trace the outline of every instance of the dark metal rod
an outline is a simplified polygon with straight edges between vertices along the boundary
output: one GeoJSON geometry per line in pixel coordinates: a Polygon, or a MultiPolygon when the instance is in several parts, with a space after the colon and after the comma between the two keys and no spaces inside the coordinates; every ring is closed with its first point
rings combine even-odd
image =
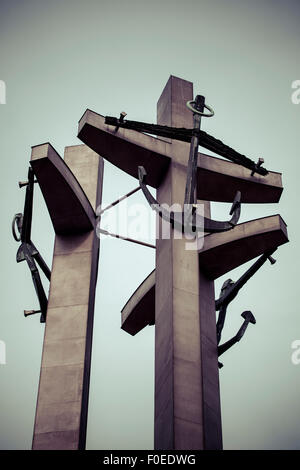
{"type": "MultiPolygon", "coordinates": [[[[184,204],[190,205],[196,203],[196,194],[197,172],[198,152],[199,140],[199,136],[197,133],[196,135],[192,135],[190,147],[189,159],[188,163],[186,184],[185,193],[184,204]]],[[[204,96],[197,95],[195,101],[195,108],[199,111],[203,112],[204,108],[205,100],[204,96]]],[[[201,117],[198,113],[194,113],[193,119],[194,123],[194,129],[200,131],[201,117]]]]}
{"type": "Polygon", "coordinates": [[[49,268],[46,263],[38,251],[37,253],[34,257],[40,267],[49,281],[50,281],[51,276],[51,272],[49,268]]]}
{"type": "Polygon", "coordinates": [[[128,120],[122,122],[117,118],[109,116],[105,116],[105,122],[106,124],[136,131],[139,132],[155,135],[160,137],[164,137],[179,140],[186,142],[191,142],[191,140],[193,129],[179,128],[174,128],[172,127],[136,121],[128,120]]]}
{"type": "Polygon", "coordinates": [[[26,193],[25,198],[23,218],[23,222],[21,234],[21,241],[26,243],[30,243],[31,233],[32,220],[33,200],[34,180],[34,176],[33,169],[30,167],[28,171],[28,184],[26,188],[26,193]]]}
{"type": "Polygon", "coordinates": [[[103,213],[109,209],[113,207],[125,199],[129,197],[141,189],[141,188],[139,185],[138,187],[132,190],[120,198],[116,200],[101,210],[97,215],[99,216],[103,213]]]}
{"type": "Polygon", "coordinates": [[[268,175],[268,170],[261,166],[258,166],[256,162],[254,161],[225,144],[220,140],[200,130],[181,128],[176,128],[172,127],[127,120],[121,123],[116,117],[105,116],[105,123],[109,125],[121,127],[127,129],[134,130],[138,132],[146,133],[158,136],[165,137],[186,142],[191,142],[192,136],[197,133],[199,137],[199,145],[230,160],[231,161],[259,174],[263,176],[268,175]]]}
{"type": "Polygon", "coordinates": [[[217,344],[219,345],[221,339],[222,331],[224,326],[227,310],[227,305],[222,305],[220,309],[217,323],[216,327],[217,339],[217,344]]]}
{"type": "Polygon", "coordinates": [[[98,229],[101,234],[112,236],[112,237],[117,238],[134,243],[144,246],[156,249],[156,246],[148,243],[126,237],[116,234],[112,233],[102,229],[98,229]]]}
{"type": "Polygon", "coordinates": [[[34,260],[31,256],[26,250],[25,253],[25,258],[27,262],[28,266],[30,270],[34,286],[36,293],[37,294],[41,312],[42,312],[40,321],[43,323],[46,319],[47,306],[48,302],[42,283],[40,277],[37,267],[34,260]]]}

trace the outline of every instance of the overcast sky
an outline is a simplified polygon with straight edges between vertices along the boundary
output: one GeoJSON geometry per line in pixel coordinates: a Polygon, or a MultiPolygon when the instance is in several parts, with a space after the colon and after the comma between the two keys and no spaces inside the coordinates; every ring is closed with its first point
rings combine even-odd
{"type": "MultiPolygon", "coordinates": [[[[298,214],[299,182],[299,132],[300,106],[292,102],[292,82],[299,79],[300,3],[295,1],[222,0],[144,1],[0,0],[0,79],[6,83],[6,104],[0,104],[1,206],[1,300],[0,339],[6,343],[7,365],[0,365],[0,448],[5,449],[29,449],[31,445],[44,329],[37,316],[24,319],[22,311],[38,306],[27,265],[14,262],[17,246],[11,236],[11,221],[14,214],[23,210],[24,191],[18,190],[17,181],[26,178],[31,146],[49,141],[63,157],[64,146],[82,143],[77,138],[77,122],[87,107],[103,115],[117,115],[125,109],[129,119],[156,122],[156,101],[171,74],[193,82],[195,94],[203,94],[215,111],[214,118],[203,121],[203,129],[252,158],[262,156],[268,169],[283,173],[284,192],[278,205],[242,205],[242,221],[279,213],[288,225],[290,243],[278,249],[274,267],[267,263],[247,285],[228,309],[228,320],[223,337],[228,340],[240,326],[242,311],[250,309],[254,314],[258,324],[250,327],[242,341],[222,357],[224,368],[220,371],[224,449],[300,449],[300,416],[299,403],[300,367],[291,363],[292,342],[300,338],[299,301],[299,243],[300,224],[298,214]]],[[[87,444],[88,449],[153,449],[154,327],[148,327],[134,338],[120,330],[120,311],[132,293],[154,267],[154,250],[110,238],[102,241],[96,303],[87,444]]],[[[51,266],[54,234],[41,193],[36,189],[32,239],[51,266]]],[[[138,182],[106,162],[105,167],[103,202],[108,203],[135,187],[138,182]]],[[[213,204],[213,217],[221,219],[228,213],[229,204],[213,204]]],[[[248,263],[229,274],[232,279],[237,279],[247,267],[248,263]]],[[[137,193],[130,203],[144,203],[143,196],[137,193]]],[[[219,291],[227,275],[216,281],[216,295],[219,291]]]]}

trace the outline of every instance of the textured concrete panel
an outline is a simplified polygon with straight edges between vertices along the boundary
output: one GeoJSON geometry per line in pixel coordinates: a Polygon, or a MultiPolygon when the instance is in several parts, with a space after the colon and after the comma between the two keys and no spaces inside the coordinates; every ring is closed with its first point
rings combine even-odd
{"type": "Polygon", "coordinates": [[[79,431],[77,430],[75,431],[71,430],[69,431],[47,432],[48,433],[35,434],[34,438],[33,447],[34,449],[49,450],[78,450],[79,431]]]}
{"type": "Polygon", "coordinates": [[[45,418],[44,420],[38,422],[36,428],[36,434],[50,433],[54,428],[58,431],[71,431],[79,427],[80,419],[80,401],[76,402],[66,403],[42,404],[41,409],[45,418]]]}
{"type": "Polygon", "coordinates": [[[58,340],[49,340],[45,341],[44,348],[44,356],[43,367],[57,366],[64,365],[70,365],[81,364],[84,356],[85,350],[85,336],[79,338],[65,338],[58,340]]]}
{"type": "Polygon", "coordinates": [[[85,337],[87,325],[88,307],[87,303],[82,305],[66,306],[51,308],[48,307],[47,332],[52,341],[59,340],[67,340],[73,338],[85,337]],[[70,324],[72,324],[72,328],[69,328],[70,324]]]}
{"type": "Polygon", "coordinates": [[[90,270],[92,254],[91,250],[88,251],[64,255],[54,255],[52,270],[56,274],[52,276],[50,288],[50,302],[51,308],[60,306],[86,304],[88,303],[89,297],[90,270]]]}
{"type": "Polygon", "coordinates": [[[175,417],[175,440],[174,445],[176,450],[199,450],[199,442],[204,441],[203,428],[202,424],[192,422],[175,417]]]}
{"type": "MultiPolygon", "coordinates": [[[[60,403],[65,402],[63,403],[79,402],[81,399],[83,371],[84,361],[82,360],[80,364],[70,365],[58,365],[47,367],[42,366],[40,381],[39,398],[38,396],[39,405],[47,404],[60,403]]],[[[41,415],[39,415],[40,420],[43,422],[45,418],[41,415]]],[[[43,352],[43,360],[45,356],[43,352]]]]}
{"type": "MultiPolygon", "coordinates": [[[[32,166],[36,169],[35,162],[39,162],[41,171],[42,165],[52,152],[51,163],[55,160],[58,168],[64,168],[64,172],[59,174],[60,179],[62,174],[67,175],[66,186],[74,183],[78,191],[87,202],[93,216],[89,231],[81,223],[81,216],[74,215],[71,198],[62,198],[59,204],[64,205],[65,217],[64,225],[71,218],[71,234],[66,224],[63,234],[57,234],[55,240],[43,351],[33,443],[33,449],[83,449],[85,444],[91,351],[94,303],[98,264],[99,242],[94,229],[96,220],[94,211],[101,200],[103,169],[103,160],[90,149],[83,145],[67,147],[65,151],[65,161],[62,165],[55,155],[54,149],[48,145],[33,147],[32,166]],[[79,224],[73,233],[75,223],[79,224]]],[[[56,193],[47,192],[49,186],[56,187],[55,173],[50,173],[48,180],[41,176],[39,181],[43,193],[48,198],[47,205],[53,209],[51,197],[56,197],[56,193]]],[[[54,212],[51,219],[56,221],[56,213],[54,212]]],[[[61,189],[65,186],[61,182],[61,189]]]]}

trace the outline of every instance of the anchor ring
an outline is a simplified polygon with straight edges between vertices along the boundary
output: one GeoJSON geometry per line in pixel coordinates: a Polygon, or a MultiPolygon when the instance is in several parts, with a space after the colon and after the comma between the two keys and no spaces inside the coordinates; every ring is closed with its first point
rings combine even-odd
{"type": "Polygon", "coordinates": [[[201,116],[206,117],[210,117],[214,116],[214,111],[211,107],[206,104],[204,104],[204,106],[210,113],[211,114],[201,112],[196,109],[193,105],[195,104],[195,101],[193,100],[189,100],[191,101],[187,101],[186,105],[188,109],[195,113],[199,114],[201,116]]]}
{"type": "Polygon", "coordinates": [[[22,213],[18,213],[14,215],[12,223],[12,233],[14,238],[18,243],[21,239],[21,234],[23,218],[23,214],[22,213]],[[16,225],[20,235],[18,238],[16,231],[16,225]]]}

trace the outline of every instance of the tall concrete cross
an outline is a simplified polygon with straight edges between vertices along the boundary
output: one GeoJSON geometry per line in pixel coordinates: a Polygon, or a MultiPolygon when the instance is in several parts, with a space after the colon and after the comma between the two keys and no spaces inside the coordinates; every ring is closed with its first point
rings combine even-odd
{"type": "Polygon", "coordinates": [[[96,220],[95,209],[101,203],[103,170],[103,161],[101,157],[84,145],[66,147],[64,161],[58,154],[49,143],[32,147],[31,164],[47,205],[56,235],[55,240],[42,360],[32,448],[38,450],[44,449],[53,450],[85,449],[91,355],[95,295],[99,250],[99,241],[95,231],[96,220]]]}
{"type": "MultiPolygon", "coordinates": [[[[155,324],[155,449],[222,449],[222,439],[215,308],[214,280],[228,271],[268,250],[287,242],[286,226],[280,216],[276,215],[240,224],[229,232],[213,234],[205,237],[204,245],[200,252],[185,250],[185,239],[158,239],[156,246],[156,271],[150,274],[128,301],[122,312],[122,328],[130,334],[135,334],[148,324],[155,324]]],[[[88,109],[79,122],[79,138],[93,150],[129,174],[137,178],[140,164],[147,170],[147,184],[157,189],[157,203],[183,203],[189,150],[189,144],[173,140],[164,140],[131,130],[106,126],[104,117],[88,109]]],[[[242,194],[242,203],[257,203],[278,202],[282,191],[281,174],[272,172],[263,177],[231,162],[199,153],[197,173],[197,199],[204,200],[205,214],[209,218],[211,201],[232,202],[238,189],[242,194]]],[[[157,103],[157,123],[175,127],[193,128],[193,115],[186,107],[186,102],[193,99],[193,84],[171,75],[157,103]]]]}

